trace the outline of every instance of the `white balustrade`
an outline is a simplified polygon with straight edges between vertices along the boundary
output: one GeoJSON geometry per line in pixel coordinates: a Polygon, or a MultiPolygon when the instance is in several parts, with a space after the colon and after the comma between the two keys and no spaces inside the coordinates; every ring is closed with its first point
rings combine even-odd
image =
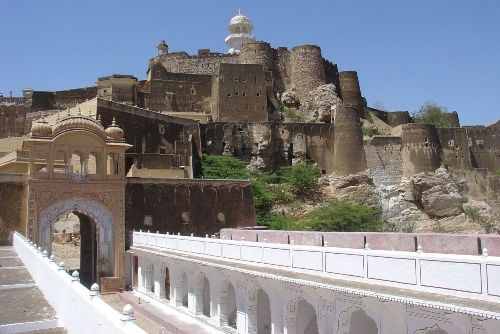
{"type": "Polygon", "coordinates": [[[168,250],[187,253],[210,258],[224,259],[238,263],[244,263],[261,266],[278,268],[326,277],[409,289],[491,301],[500,303],[500,257],[429,253],[422,252],[421,248],[416,252],[389,251],[385,250],[357,249],[311,246],[242,241],[142,232],[133,232],[133,247],[140,248],[144,247],[156,250],[168,250]]]}

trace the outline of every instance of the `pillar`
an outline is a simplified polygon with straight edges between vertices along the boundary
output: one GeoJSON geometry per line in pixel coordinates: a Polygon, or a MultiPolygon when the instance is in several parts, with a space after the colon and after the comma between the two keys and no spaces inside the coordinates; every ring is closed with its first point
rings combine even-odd
{"type": "Polygon", "coordinates": [[[166,273],[165,275],[165,266],[160,264],[161,263],[156,263],[154,266],[154,293],[157,299],[165,299],[166,297],[165,284],[166,273]]]}
{"type": "Polygon", "coordinates": [[[143,258],[142,256],[138,255],[138,274],[137,281],[138,279],[137,285],[137,289],[142,292],[145,290],[144,287],[144,267],[143,258]]]}

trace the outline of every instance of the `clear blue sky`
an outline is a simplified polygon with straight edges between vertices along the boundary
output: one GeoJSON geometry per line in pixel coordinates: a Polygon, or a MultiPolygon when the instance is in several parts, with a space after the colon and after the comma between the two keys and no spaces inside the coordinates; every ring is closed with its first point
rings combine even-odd
{"type": "Polygon", "coordinates": [[[488,124],[500,119],[500,0],[425,0],[413,1],[391,0],[342,1],[332,0],[286,1],[264,0],[181,0],[177,1],[153,0],[71,0],[4,0],[1,5],[0,26],[0,91],[7,95],[11,89],[18,96],[21,88],[30,87],[36,90],[58,90],[94,85],[97,77],[114,73],[129,74],[144,79],[148,59],[156,54],[155,45],[164,38],[173,51],[184,50],[193,54],[200,48],[209,48],[216,51],[226,51],[224,41],[228,20],[241,8],[254,22],[256,39],[269,41],[274,47],[285,46],[289,47],[309,43],[321,46],[324,57],[338,64],[340,70],[357,70],[363,94],[371,105],[378,103],[390,110],[416,110],[425,102],[431,100],[459,112],[463,124],[488,124]]]}

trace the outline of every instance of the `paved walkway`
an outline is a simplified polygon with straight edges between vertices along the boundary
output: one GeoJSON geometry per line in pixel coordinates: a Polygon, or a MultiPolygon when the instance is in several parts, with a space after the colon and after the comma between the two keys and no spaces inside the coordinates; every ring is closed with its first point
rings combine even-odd
{"type": "Polygon", "coordinates": [[[196,319],[160,301],[154,299],[144,294],[137,292],[125,292],[119,293],[114,296],[102,296],[104,300],[113,305],[117,309],[121,310],[125,304],[130,304],[134,309],[137,319],[136,324],[149,333],[153,334],[157,334],[161,328],[165,329],[166,333],[187,334],[221,334],[222,332],[207,324],[208,319],[196,319]],[[117,297],[122,303],[116,303],[117,297]]]}
{"type": "Polygon", "coordinates": [[[55,334],[66,333],[66,329],[58,327],[58,320],[55,312],[45,299],[42,293],[38,288],[29,273],[27,269],[17,255],[13,247],[5,246],[0,246],[0,333],[12,333],[55,334]]]}

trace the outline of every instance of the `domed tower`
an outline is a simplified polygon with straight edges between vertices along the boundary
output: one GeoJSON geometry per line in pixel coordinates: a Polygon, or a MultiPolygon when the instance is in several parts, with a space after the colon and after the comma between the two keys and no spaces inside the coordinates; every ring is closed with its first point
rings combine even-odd
{"type": "Polygon", "coordinates": [[[241,46],[246,43],[255,41],[255,37],[252,35],[253,27],[248,17],[244,15],[239,11],[237,15],[232,18],[229,24],[228,29],[229,35],[225,39],[226,44],[229,46],[229,53],[233,54],[235,53],[240,54],[241,46]]]}
{"type": "Polygon", "coordinates": [[[344,103],[336,112],[334,120],[334,145],[333,168],[334,172],[339,176],[359,173],[367,169],[367,164],[363,144],[363,139],[360,122],[357,112],[356,106],[350,105],[344,103]]]}

